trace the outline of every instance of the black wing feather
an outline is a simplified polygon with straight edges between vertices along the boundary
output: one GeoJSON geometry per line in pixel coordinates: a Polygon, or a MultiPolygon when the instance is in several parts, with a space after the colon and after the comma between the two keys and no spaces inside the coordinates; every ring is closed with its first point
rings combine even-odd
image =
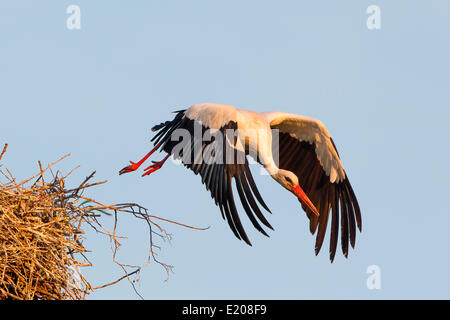
{"type": "MultiPolygon", "coordinates": [[[[245,153],[234,148],[232,158],[237,159],[245,158],[243,165],[236,162],[229,164],[225,161],[227,139],[222,140],[223,145],[213,150],[221,150],[219,155],[215,155],[215,158],[210,158],[210,152],[213,144],[221,142],[214,140],[208,141],[201,141],[194,136],[195,130],[200,129],[203,135],[207,129],[198,122],[188,118],[184,114],[186,110],[179,110],[172,121],[167,121],[153,127],[152,130],[157,132],[152,140],[155,144],[161,142],[163,151],[182,161],[184,165],[196,174],[200,174],[202,182],[209,191],[215,203],[219,208],[223,217],[236,237],[243,240],[250,245],[252,245],[244,229],[237,210],[233,194],[232,181],[234,180],[242,206],[253,226],[263,234],[268,235],[259,223],[260,222],[268,228],[273,229],[262,213],[254,198],[255,197],[262,207],[270,212],[261,195],[253,179],[245,153]],[[186,147],[191,150],[191,157],[176,155],[171,151],[180,142],[171,140],[172,133],[178,128],[188,130],[191,136],[191,145],[186,147]]],[[[225,129],[237,129],[237,123],[232,121],[220,129],[225,137],[225,129]]]]}
{"type": "MultiPolygon", "coordinates": [[[[293,137],[289,133],[281,132],[278,134],[279,139],[279,168],[288,170],[296,174],[299,179],[299,184],[319,211],[320,217],[315,216],[308,207],[302,204],[302,207],[306,213],[310,221],[310,231],[314,234],[317,230],[315,249],[317,255],[322,246],[326,232],[329,216],[331,211],[330,238],[330,260],[333,261],[335,256],[339,233],[339,228],[341,233],[341,245],[345,258],[348,254],[348,242],[354,247],[356,239],[356,225],[361,232],[361,214],[359,205],[351,185],[347,177],[339,182],[331,183],[317,157],[315,150],[315,144],[299,140],[293,137]]],[[[333,139],[331,140],[332,145],[336,149],[333,139]]],[[[275,140],[272,145],[277,145],[275,140]]]]}

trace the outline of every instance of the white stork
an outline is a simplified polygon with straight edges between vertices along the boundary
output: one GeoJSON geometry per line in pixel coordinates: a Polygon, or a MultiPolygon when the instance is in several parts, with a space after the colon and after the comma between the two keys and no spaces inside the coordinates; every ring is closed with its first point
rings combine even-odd
{"type": "Polygon", "coordinates": [[[137,163],[130,161],[131,165],[121,169],[120,174],[136,170],[153,153],[159,149],[167,153],[164,159],[153,164],[144,170],[144,176],[158,170],[171,155],[182,161],[184,165],[196,174],[200,173],[202,180],[236,237],[251,245],[239,217],[233,197],[232,180],[234,180],[242,206],[254,227],[267,236],[259,221],[268,228],[273,229],[262,213],[255,199],[270,213],[256,186],[250,171],[246,155],[250,155],[266,169],[272,178],[297,197],[310,221],[310,230],[313,235],[317,231],[315,253],[318,254],[322,245],[327,227],[328,219],[331,211],[330,261],[334,260],[338,239],[340,224],[342,253],[347,257],[349,240],[352,247],[355,245],[356,225],[361,232],[361,217],[360,210],[356,197],[341,163],[337,150],[326,128],[320,121],[306,117],[282,112],[269,112],[259,113],[238,109],[232,106],[217,104],[206,103],[194,105],[188,109],[177,111],[174,119],[154,126],[151,131],[159,131],[153,138],[154,148],[137,163]],[[181,143],[173,137],[177,130],[184,130],[190,139],[184,143],[182,152],[177,146],[181,143]],[[205,139],[204,135],[209,129],[213,134],[220,133],[226,137],[222,139],[215,138],[205,139]],[[225,154],[226,146],[231,146],[233,162],[225,154]],[[227,131],[233,129],[238,133],[232,139],[227,138],[227,131]],[[274,155],[277,150],[279,161],[275,161],[274,155]],[[275,129],[279,130],[277,136],[271,132],[275,129]],[[236,161],[239,156],[244,161],[236,161]]]}

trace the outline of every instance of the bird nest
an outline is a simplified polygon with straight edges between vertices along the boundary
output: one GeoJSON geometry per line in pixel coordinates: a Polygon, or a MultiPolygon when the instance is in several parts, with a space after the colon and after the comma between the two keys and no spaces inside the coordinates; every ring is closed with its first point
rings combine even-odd
{"type": "MultiPolygon", "coordinates": [[[[53,165],[66,157],[64,157],[44,169],[39,161],[39,172],[34,176],[18,183],[8,169],[0,168],[0,178],[7,182],[0,182],[0,299],[35,299],[39,300],[56,299],[78,300],[95,290],[115,284],[124,279],[128,279],[135,292],[139,295],[134,286],[135,277],[139,277],[141,267],[122,264],[116,260],[117,249],[120,245],[116,231],[118,213],[128,213],[146,221],[149,227],[149,251],[148,260],[152,259],[161,265],[169,275],[173,267],[157,260],[151,235],[156,234],[169,241],[171,236],[153,220],[162,218],[149,215],[143,207],[133,204],[104,205],[83,195],[85,190],[106,182],[89,183],[95,172],[89,176],[76,188],[66,188],[66,176],[52,172],[53,165]],[[108,237],[112,245],[112,260],[122,268],[124,276],[110,283],[95,287],[90,284],[80,272],[80,268],[93,266],[85,254],[87,250],[83,242],[84,228],[88,226],[108,237]],[[111,232],[100,224],[99,219],[104,214],[114,215],[114,228],[111,232]],[[52,175],[49,180],[44,179],[46,175],[52,175]]],[[[6,144],[0,158],[5,154],[6,144]]],[[[169,222],[173,221],[162,219],[169,222]]]]}

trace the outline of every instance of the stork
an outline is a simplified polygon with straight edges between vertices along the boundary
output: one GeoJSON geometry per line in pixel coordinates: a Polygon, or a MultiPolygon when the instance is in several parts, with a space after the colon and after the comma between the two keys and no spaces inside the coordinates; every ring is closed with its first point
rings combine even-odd
{"type": "Polygon", "coordinates": [[[356,226],[361,232],[361,216],[359,204],[342,164],[336,147],[328,131],[320,121],[303,116],[281,112],[270,112],[258,113],[220,104],[205,103],[194,105],[187,109],[176,111],[174,119],[155,126],[151,130],[157,132],[153,138],[154,148],[137,163],[130,161],[130,165],[120,170],[119,174],[135,171],[157,150],[164,151],[167,155],[160,161],[156,161],[144,170],[143,177],[159,170],[170,156],[180,160],[188,168],[196,174],[200,174],[202,182],[219,208],[223,217],[237,238],[252,245],[242,225],[234,199],[232,184],[233,179],[243,208],[254,227],[264,235],[269,236],[260,223],[273,230],[259,206],[271,213],[261,196],[250,171],[247,156],[251,156],[264,167],[274,180],[297,197],[309,220],[311,234],[317,233],[315,245],[315,255],[319,253],[324,240],[330,213],[331,213],[330,260],[334,261],[340,228],[342,253],[347,257],[349,244],[354,248],[356,236],[356,226]],[[231,137],[229,131],[235,132],[231,137]]]}

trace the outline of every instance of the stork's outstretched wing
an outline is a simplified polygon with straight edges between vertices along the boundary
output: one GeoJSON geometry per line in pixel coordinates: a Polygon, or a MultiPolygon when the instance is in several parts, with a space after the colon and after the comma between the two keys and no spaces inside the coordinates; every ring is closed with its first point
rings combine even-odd
{"type": "Polygon", "coordinates": [[[216,204],[220,209],[222,216],[228,223],[236,238],[244,240],[247,244],[251,244],[243,227],[234,201],[232,185],[232,180],[234,180],[242,206],[254,227],[266,236],[268,235],[261,226],[258,220],[268,228],[273,229],[260,210],[256,200],[268,211],[270,211],[261,196],[251,174],[245,152],[235,148],[236,140],[234,136],[227,140],[227,129],[236,130],[237,124],[232,107],[225,108],[221,106],[207,104],[186,110],[177,111],[174,120],[165,122],[152,128],[153,131],[158,131],[152,140],[156,145],[161,142],[161,149],[175,158],[181,160],[184,165],[196,174],[200,174],[202,182],[210,192],[216,204]],[[205,132],[212,128],[210,140],[204,138],[205,132]],[[230,156],[230,152],[225,152],[232,149],[231,156],[236,160],[228,162],[226,158],[230,156]],[[176,140],[177,136],[181,140],[176,140]]]}
{"type": "Polygon", "coordinates": [[[324,125],[319,121],[306,117],[280,112],[267,112],[262,114],[270,124],[271,128],[280,130],[278,135],[273,135],[274,138],[278,137],[278,141],[273,141],[273,153],[279,157],[279,168],[291,171],[297,175],[300,185],[320,213],[319,217],[313,214],[309,208],[302,204],[302,206],[310,221],[310,230],[313,235],[318,228],[315,247],[316,255],[320,251],[326,231],[330,210],[331,214],[330,259],[334,261],[338,239],[339,223],[341,227],[341,242],[343,254],[347,257],[349,240],[353,248],[355,244],[356,234],[356,225],[361,232],[361,217],[360,208],[354,192],[342,165],[334,143],[324,125]]]}

